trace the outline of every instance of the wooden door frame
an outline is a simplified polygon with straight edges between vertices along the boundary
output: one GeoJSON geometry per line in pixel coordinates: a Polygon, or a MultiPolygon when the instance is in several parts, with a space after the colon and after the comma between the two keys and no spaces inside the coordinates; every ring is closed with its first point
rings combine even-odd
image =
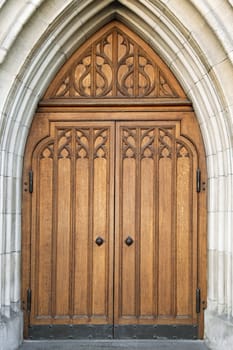
{"type": "MultiPolygon", "coordinates": [[[[206,270],[207,262],[206,252],[207,250],[207,233],[206,229],[207,223],[207,212],[206,208],[207,202],[207,191],[206,186],[207,178],[205,152],[201,134],[197,121],[190,102],[184,101],[177,103],[173,101],[156,101],[156,103],[152,103],[148,101],[135,101],[135,104],[131,101],[118,101],[118,103],[112,101],[98,100],[93,106],[92,103],[79,103],[75,105],[71,102],[69,103],[48,103],[42,102],[39,107],[36,114],[53,114],[56,120],[64,119],[68,120],[85,121],[88,114],[88,120],[98,121],[123,120],[129,120],[128,113],[132,114],[134,120],[148,121],[151,120],[157,120],[161,121],[174,118],[174,120],[186,118],[194,118],[196,121],[196,125],[199,130],[199,137],[196,141],[199,160],[199,166],[202,175],[201,184],[201,190],[199,194],[198,205],[198,275],[198,287],[201,291],[201,302],[200,313],[198,314],[199,324],[199,332],[198,337],[203,339],[204,331],[204,309],[206,308],[207,286],[206,270]],[[94,116],[90,120],[90,113],[94,116]],[[147,112],[147,116],[145,119],[145,112],[147,112]]],[[[24,336],[27,337],[27,331],[29,316],[27,291],[30,286],[30,249],[31,245],[30,230],[30,217],[31,199],[28,192],[29,188],[28,173],[31,166],[31,162],[30,155],[31,151],[30,146],[33,135],[29,134],[24,160],[23,181],[22,231],[22,286],[21,290],[22,298],[22,308],[24,312],[24,336]]]]}

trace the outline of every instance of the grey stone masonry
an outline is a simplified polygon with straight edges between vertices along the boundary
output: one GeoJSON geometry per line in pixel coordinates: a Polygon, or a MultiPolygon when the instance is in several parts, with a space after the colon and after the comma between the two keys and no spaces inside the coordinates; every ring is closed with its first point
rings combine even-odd
{"type": "Polygon", "coordinates": [[[73,340],[68,341],[25,341],[23,345],[18,350],[81,350],[135,350],[133,349],[142,350],[208,350],[207,346],[201,341],[192,341],[174,340],[176,341],[158,340],[154,341],[148,340],[115,340],[111,341],[105,340],[102,341],[98,340],[85,341],[79,340],[77,341],[73,340]]]}
{"type": "MultiPolygon", "coordinates": [[[[205,339],[211,350],[233,350],[233,155],[233,4],[233,0],[91,0],[22,0],[18,1],[0,0],[0,202],[0,350],[16,350],[22,341],[23,318],[20,307],[21,303],[21,208],[22,174],[25,143],[38,103],[57,72],[68,58],[94,33],[112,19],[120,20],[150,45],[169,67],[181,84],[193,106],[199,123],[205,145],[208,179],[208,220],[207,241],[208,269],[207,273],[208,285],[207,308],[205,312],[205,339]]],[[[61,342],[37,343],[25,342],[21,349],[54,349],[70,349],[74,348],[87,349],[96,343],[83,343],[61,342]]],[[[204,343],[196,342],[156,342],[153,343],[153,349],[205,349],[204,343]]],[[[149,343],[136,341],[129,346],[140,349],[150,349],[149,343]]],[[[97,342],[96,347],[106,348],[105,343],[97,342]]],[[[126,346],[124,341],[121,350],[126,346]]]]}

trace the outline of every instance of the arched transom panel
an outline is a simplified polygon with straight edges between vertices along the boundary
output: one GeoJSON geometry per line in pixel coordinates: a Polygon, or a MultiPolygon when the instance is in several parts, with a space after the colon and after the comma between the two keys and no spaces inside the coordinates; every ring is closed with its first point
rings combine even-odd
{"type": "Polygon", "coordinates": [[[139,97],[144,98],[167,98],[171,99],[184,98],[185,94],[169,69],[152,49],[134,33],[122,24],[114,21],[103,28],[95,35],[88,40],[66,63],[57,75],[47,91],[45,95],[45,99],[73,98],[77,99],[84,98],[135,98],[139,97]]]}

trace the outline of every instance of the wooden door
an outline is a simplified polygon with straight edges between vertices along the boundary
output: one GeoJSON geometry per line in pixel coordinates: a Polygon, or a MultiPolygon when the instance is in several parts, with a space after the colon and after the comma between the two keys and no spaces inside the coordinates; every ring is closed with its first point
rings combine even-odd
{"type": "MultiPolygon", "coordinates": [[[[33,124],[28,143],[25,161],[25,180],[24,205],[25,220],[23,225],[28,232],[27,240],[23,243],[29,250],[30,265],[27,280],[29,297],[31,304],[28,314],[27,332],[31,338],[104,338],[108,337],[123,338],[148,338],[165,337],[196,338],[203,318],[197,309],[197,291],[201,286],[200,269],[200,242],[199,193],[197,189],[197,171],[202,163],[195,144],[190,140],[197,135],[197,128],[191,115],[167,113],[158,120],[134,120],[140,118],[157,119],[157,114],[152,112],[119,112],[111,115],[116,121],[66,121],[62,113],[58,119],[56,114],[38,114],[33,124]],[[33,188],[29,178],[33,172],[33,188]],[[131,121],[118,120],[130,117],[131,121]],[[190,137],[185,136],[188,131],[190,137]]],[[[101,119],[109,117],[109,113],[84,113],[85,117],[101,119]]],[[[84,117],[80,112],[78,119],[84,117]]]]}
{"type": "Polygon", "coordinates": [[[116,271],[115,292],[115,329],[118,337],[129,337],[150,338],[162,336],[192,338],[197,336],[198,315],[196,309],[197,265],[197,206],[196,173],[198,166],[198,157],[195,148],[188,139],[183,138],[180,133],[180,124],[176,122],[147,122],[121,122],[117,124],[116,148],[117,152],[116,203],[116,254],[115,267],[116,271]]]}
{"type": "Polygon", "coordinates": [[[206,295],[206,170],[204,146],[198,124],[190,102],[181,86],[171,71],[150,46],[122,23],[113,21],[102,28],[85,42],[67,61],[54,78],[41,100],[29,134],[25,153],[23,183],[22,305],[25,316],[25,336],[64,338],[101,338],[105,337],[128,338],[134,337],[145,338],[168,337],[190,338],[203,337],[206,295]]]}
{"type": "MultiPolygon", "coordinates": [[[[96,123],[59,122],[50,124],[49,136],[43,138],[37,143],[32,153],[33,191],[31,195],[31,268],[30,285],[32,296],[29,336],[38,337],[50,336],[64,339],[64,333],[76,337],[75,333],[77,329],[76,325],[82,325],[82,337],[88,332],[88,336],[98,337],[98,332],[104,337],[112,333],[112,328],[104,325],[112,325],[113,301],[113,216],[114,156],[114,135],[112,122],[96,123]],[[94,329],[84,326],[88,325],[95,325],[94,329]],[[70,326],[74,326],[70,334],[70,326]]],[[[33,132],[37,132],[43,122],[40,118],[33,126],[33,132]]]]}

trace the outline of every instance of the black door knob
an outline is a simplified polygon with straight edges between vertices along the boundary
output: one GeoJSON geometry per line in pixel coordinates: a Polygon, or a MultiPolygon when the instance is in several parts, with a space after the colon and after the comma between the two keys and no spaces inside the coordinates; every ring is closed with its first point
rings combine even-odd
{"type": "Polygon", "coordinates": [[[129,236],[125,239],[125,242],[127,246],[131,246],[133,244],[134,240],[129,236]]]}
{"type": "Polygon", "coordinates": [[[104,242],[103,238],[99,237],[97,237],[95,241],[95,243],[99,246],[101,246],[104,242]]]}

